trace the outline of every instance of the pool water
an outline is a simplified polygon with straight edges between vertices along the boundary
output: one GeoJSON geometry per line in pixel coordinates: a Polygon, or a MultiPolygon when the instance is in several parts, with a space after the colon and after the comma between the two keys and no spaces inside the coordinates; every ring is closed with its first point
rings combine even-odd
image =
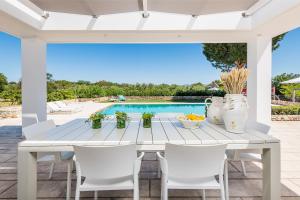
{"type": "Polygon", "coordinates": [[[205,114],[205,104],[200,104],[196,103],[198,104],[119,104],[111,106],[103,110],[102,113],[109,115],[113,115],[117,111],[129,113],[139,113],[150,112],[155,114],[158,113],[178,113],[191,114],[189,113],[201,114],[201,115],[205,114]]]}

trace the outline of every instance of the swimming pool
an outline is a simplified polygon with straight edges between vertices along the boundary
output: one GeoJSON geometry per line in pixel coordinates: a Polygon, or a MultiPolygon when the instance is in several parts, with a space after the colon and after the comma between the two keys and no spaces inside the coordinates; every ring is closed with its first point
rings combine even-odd
{"type": "Polygon", "coordinates": [[[109,107],[103,110],[102,113],[109,115],[113,115],[117,111],[129,113],[138,113],[151,112],[155,114],[158,113],[182,113],[187,114],[191,113],[200,114],[204,114],[205,112],[205,104],[193,104],[189,103],[191,104],[117,104],[109,107]]]}

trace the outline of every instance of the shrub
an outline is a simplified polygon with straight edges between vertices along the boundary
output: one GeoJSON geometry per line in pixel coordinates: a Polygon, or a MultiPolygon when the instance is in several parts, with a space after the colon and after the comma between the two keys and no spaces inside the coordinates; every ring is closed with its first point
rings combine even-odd
{"type": "Polygon", "coordinates": [[[300,106],[293,105],[291,106],[272,106],[272,115],[300,115],[300,106]]]}
{"type": "Polygon", "coordinates": [[[68,99],[75,99],[76,97],[73,91],[74,90],[67,89],[63,89],[65,90],[59,90],[52,92],[48,94],[48,101],[56,101],[68,99]]]}

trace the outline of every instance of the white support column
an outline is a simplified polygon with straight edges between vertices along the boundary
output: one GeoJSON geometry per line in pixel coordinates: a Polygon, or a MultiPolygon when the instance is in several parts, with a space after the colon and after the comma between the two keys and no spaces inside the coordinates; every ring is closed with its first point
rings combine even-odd
{"type": "MultiPolygon", "coordinates": [[[[46,43],[38,38],[27,38],[22,40],[21,46],[22,58],[22,114],[29,113],[37,113],[39,121],[45,121],[47,118],[47,109],[46,105],[47,101],[47,89],[46,66],[46,43]]],[[[24,127],[30,125],[31,122],[23,118],[22,119],[22,126],[24,127]]]]}
{"type": "Polygon", "coordinates": [[[247,83],[247,92],[248,102],[250,107],[249,114],[249,120],[255,121],[267,124],[271,124],[271,80],[272,72],[271,74],[272,62],[272,38],[268,37],[261,36],[257,36],[250,39],[247,44],[247,66],[250,72],[250,74],[247,83]]]}

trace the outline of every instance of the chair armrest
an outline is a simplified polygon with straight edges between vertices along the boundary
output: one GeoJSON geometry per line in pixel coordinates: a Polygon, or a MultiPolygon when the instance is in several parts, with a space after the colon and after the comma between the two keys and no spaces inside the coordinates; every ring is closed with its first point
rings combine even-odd
{"type": "Polygon", "coordinates": [[[161,152],[157,152],[157,155],[159,159],[160,165],[161,170],[163,175],[167,175],[168,173],[168,165],[167,160],[159,153],[161,152]]]}
{"type": "Polygon", "coordinates": [[[142,158],[143,158],[145,153],[143,152],[141,152],[141,155],[135,160],[134,167],[134,174],[138,174],[140,171],[142,158]]]}

